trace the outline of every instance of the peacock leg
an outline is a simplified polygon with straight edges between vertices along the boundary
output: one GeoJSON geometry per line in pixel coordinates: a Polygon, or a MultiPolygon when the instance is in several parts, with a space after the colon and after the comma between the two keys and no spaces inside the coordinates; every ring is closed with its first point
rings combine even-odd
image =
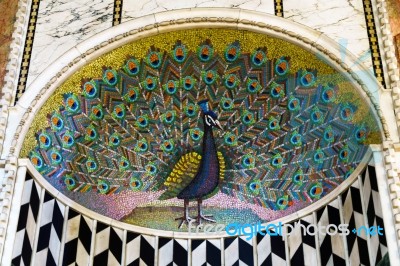
{"type": "Polygon", "coordinates": [[[198,224],[201,224],[202,220],[211,222],[215,223],[216,221],[214,220],[212,215],[204,215],[202,212],[202,199],[199,199],[197,200],[198,204],[198,214],[196,220],[198,224]]]}
{"type": "Polygon", "coordinates": [[[181,220],[181,221],[178,228],[181,228],[182,226],[185,222],[189,225],[189,223],[192,219],[193,218],[189,217],[189,211],[188,209],[189,201],[188,199],[184,199],[184,216],[174,219],[177,220],[181,220]]]}

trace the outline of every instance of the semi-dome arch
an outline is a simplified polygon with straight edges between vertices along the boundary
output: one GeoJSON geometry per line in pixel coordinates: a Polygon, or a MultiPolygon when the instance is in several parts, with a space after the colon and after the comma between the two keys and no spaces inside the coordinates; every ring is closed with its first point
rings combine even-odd
{"type": "Polygon", "coordinates": [[[370,105],[374,117],[378,123],[378,142],[389,137],[387,126],[377,105],[374,93],[378,94],[381,87],[376,82],[374,77],[360,64],[351,69],[349,67],[355,59],[347,50],[344,63],[338,57],[344,51],[336,49],[333,41],[316,31],[280,18],[260,13],[243,10],[221,9],[193,9],[186,12],[170,11],[144,17],[125,23],[103,32],[76,46],[66,53],[40,75],[31,85],[20,99],[16,107],[17,109],[26,111],[22,119],[23,123],[19,126],[12,142],[12,155],[26,157],[29,151],[23,149],[27,146],[22,146],[23,139],[27,137],[28,143],[32,134],[29,129],[36,118],[36,123],[43,123],[37,121],[37,117],[44,109],[53,95],[61,92],[57,90],[83,67],[92,64],[99,66],[96,60],[113,51],[129,44],[160,35],[181,31],[199,30],[210,28],[215,32],[219,30],[243,32],[248,32],[255,35],[265,35],[298,47],[325,59],[325,63],[340,73],[348,79],[361,99],[370,105]],[[366,84],[375,84],[376,88],[371,90],[366,84]]]}

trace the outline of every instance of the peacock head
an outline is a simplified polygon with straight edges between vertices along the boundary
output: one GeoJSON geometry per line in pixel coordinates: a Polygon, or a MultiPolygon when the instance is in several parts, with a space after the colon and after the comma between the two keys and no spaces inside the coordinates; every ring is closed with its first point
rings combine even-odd
{"type": "Polygon", "coordinates": [[[220,123],[217,119],[217,114],[211,110],[209,110],[208,101],[209,100],[205,99],[198,102],[198,103],[201,108],[204,117],[205,125],[206,126],[213,128],[211,127],[216,127],[222,130],[222,127],[220,123]]]}

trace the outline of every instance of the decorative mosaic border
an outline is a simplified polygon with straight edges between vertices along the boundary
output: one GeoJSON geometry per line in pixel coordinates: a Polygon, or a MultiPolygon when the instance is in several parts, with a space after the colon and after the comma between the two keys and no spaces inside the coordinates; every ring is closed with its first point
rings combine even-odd
{"type": "Polygon", "coordinates": [[[23,58],[21,65],[17,89],[16,91],[15,102],[22,96],[26,89],[26,85],[28,77],[30,61],[31,59],[32,49],[38,15],[40,0],[32,0],[29,18],[29,24],[27,29],[27,33],[24,47],[23,58]]]}
{"type": "Polygon", "coordinates": [[[366,21],[367,31],[370,47],[373,65],[374,74],[383,87],[386,88],[386,87],[382,65],[382,61],[380,53],[379,45],[374,18],[374,14],[373,13],[371,0],[362,0],[363,4],[365,19],[366,21]]]}
{"type": "Polygon", "coordinates": [[[115,26],[121,24],[122,14],[122,10],[123,0],[116,0],[114,1],[113,18],[113,26],[115,26]]]}
{"type": "MultiPolygon", "coordinates": [[[[107,30],[98,36],[102,41],[93,39],[88,40],[78,45],[67,53],[42,74],[41,78],[35,80],[31,87],[32,93],[22,96],[14,111],[21,113],[26,110],[21,119],[16,120],[10,132],[9,147],[8,161],[7,161],[4,181],[7,185],[8,193],[3,193],[3,202],[9,205],[12,199],[12,194],[17,166],[17,159],[23,138],[27,131],[35,113],[57,87],[72,73],[91,60],[134,39],[157,33],[187,28],[206,27],[225,27],[255,31],[285,39],[291,42],[308,48],[327,57],[335,67],[344,71],[355,84],[361,94],[375,106],[376,115],[381,122],[384,139],[390,139],[388,125],[377,102],[369,91],[366,84],[375,80],[372,76],[365,76],[361,78],[354,73],[354,69],[348,67],[355,58],[349,54],[344,62],[338,58],[339,52],[335,50],[334,41],[306,27],[297,25],[275,17],[270,17],[267,25],[264,21],[268,15],[258,12],[253,12],[237,9],[198,9],[183,14],[175,11],[159,13],[128,22],[123,25],[114,27],[111,31],[107,30]],[[128,33],[127,26],[132,29],[128,33]],[[93,43],[99,43],[95,47],[93,43]]],[[[4,213],[6,220],[1,221],[6,229],[9,212],[4,213]]],[[[6,124],[8,118],[4,118],[2,123],[6,124]]],[[[377,87],[382,91],[381,85],[377,87]]]]}
{"type": "MultiPolygon", "coordinates": [[[[393,39],[390,28],[386,1],[382,0],[373,0],[372,4],[376,4],[377,18],[378,16],[377,24],[382,42],[383,46],[382,53],[382,57],[386,67],[386,72],[388,83],[388,88],[392,90],[391,94],[393,102],[393,107],[396,118],[398,133],[400,136],[400,81],[399,70],[395,53],[393,39]]],[[[388,180],[390,197],[391,199],[392,210],[394,217],[396,233],[397,240],[400,247],[400,168],[398,158],[396,161],[396,154],[399,159],[400,149],[400,142],[391,139],[383,143],[383,161],[388,180]]]]}
{"type": "Polygon", "coordinates": [[[274,3],[275,15],[279,17],[283,17],[284,16],[283,5],[283,0],[274,0],[274,3]]]}

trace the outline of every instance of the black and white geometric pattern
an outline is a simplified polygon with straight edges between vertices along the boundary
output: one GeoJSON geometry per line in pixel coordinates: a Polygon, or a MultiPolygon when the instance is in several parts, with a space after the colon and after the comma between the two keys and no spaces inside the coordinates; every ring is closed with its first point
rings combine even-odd
{"type": "Polygon", "coordinates": [[[210,265],[215,266],[222,265],[221,252],[221,239],[210,239],[206,240],[202,239],[193,239],[191,242],[191,248],[192,254],[191,252],[192,261],[191,265],[194,266],[210,265]]]}
{"type": "Polygon", "coordinates": [[[122,265],[122,254],[123,240],[122,242],[123,234],[123,230],[109,226],[100,222],[97,222],[96,234],[95,239],[94,254],[93,265],[122,265]]]}
{"type": "Polygon", "coordinates": [[[254,259],[252,239],[247,240],[248,236],[242,236],[238,237],[232,237],[224,239],[224,250],[225,264],[226,266],[235,265],[254,265],[254,259]]]}
{"type": "Polygon", "coordinates": [[[90,252],[92,239],[92,235],[93,221],[72,209],[69,209],[67,226],[67,230],[64,248],[63,257],[63,265],[88,265],[90,258],[90,252]]]}
{"type": "Polygon", "coordinates": [[[45,195],[40,218],[40,225],[38,241],[36,253],[34,261],[34,265],[57,265],[58,263],[61,244],[62,232],[63,228],[64,214],[65,206],[60,203],[56,200],[49,194],[45,191],[45,195]]]}
{"type": "Polygon", "coordinates": [[[340,231],[339,225],[341,224],[340,219],[340,212],[339,201],[336,199],[329,204],[324,207],[320,209],[316,212],[317,216],[317,222],[319,230],[318,234],[320,254],[321,261],[321,265],[346,265],[346,259],[344,242],[344,238],[339,232],[335,233],[335,230],[339,229],[340,231]],[[332,227],[329,225],[334,225],[337,227],[332,227]]]}
{"type": "Polygon", "coordinates": [[[279,232],[269,229],[270,234],[262,233],[266,235],[257,234],[257,249],[258,265],[267,266],[267,265],[282,266],[286,265],[286,261],[285,242],[281,235],[273,235],[279,232]]]}
{"type": "Polygon", "coordinates": [[[351,266],[352,265],[370,265],[369,258],[369,254],[367,240],[368,236],[363,232],[360,234],[355,233],[351,230],[358,229],[365,225],[362,207],[360,188],[359,180],[356,180],[351,186],[348,190],[347,190],[341,195],[342,199],[344,224],[348,224],[350,232],[346,237],[348,253],[351,266]]]}
{"type": "MultiPolygon", "coordinates": [[[[368,226],[371,227],[372,226],[384,228],[383,224],[383,220],[382,211],[379,194],[376,176],[375,169],[373,166],[368,166],[366,170],[362,175],[363,189],[363,198],[366,208],[367,215],[368,219],[368,226]]],[[[371,264],[374,265],[380,261],[387,251],[387,247],[385,233],[383,228],[382,235],[377,234],[370,236],[371,254],[372,260],[371,264]]]]}
{"type": "Polygon", "coordinates": [[[130,266],[137,265],[155,265],[155,237],[153,236],[141,235],[137,233],[127,232],[126,249],[126,265],[130,266]]]}
{"type": "Polygon", "coordinates": [[[158,265],[162,266],[167,265],[185,266],[189,264],[188,259],[188,240],[182,239],[175,239],[160,237],[158,244],[158,265]]]}
{"type": "Polygon", "coordinates": [[[24,185],[19,218],[12,257],[12,265],[57,265],[61,261],[63,265],[215,265],[287,265],[287,261],[292,265],[346,265],[346,258],[349,265],[376,265],[387,251],[386,237],[379,235],[370,236],[362,232],[358,235],[351,230],[362,227],[379,226],[384,229],[382,211],[375,170],[374,166],[368,166],[361,174],[361,179],[357,179],[351,186],[339,196],[341,200],[336,199],[314,213],[291,223],[294,228],[286,238],[279,236],[257,234],[256,239],[250,239],[246,236],[229,237],[221,239],[177,239],[144,235],[127,231],[93,220],[70,208],[67,217],[64,217],[66,207],[47,192],[43,193],[42,206],[40,196],[43,190],[28,173],[24,185]],[[350,231],[349,235],[314,233],[315,225],[311,229],[312,234],[303,234],[303,229],[312,223],[320,228],[324,226],[341,224],[341,216],[350,231]],[[62,242],[64,230],[65,230],[64,242],[62,242]],[[294,226],[297,222],[301,225],[294,226]]]}
{"type": "Polygon", "coordinates": [[[307,227],[311,224],[315,224],[312,214],[299,220],[295,223],[291,223],[293,229],[288,228],[287,241],[289,246],[289,250],[290,262],[292,266],[301,265],[317,265],[317,253],[316,248],[315,227],[309,227],[307,232],[307,227]]]}
{"type": "Polygon", "coordinates": [[[30,265],[31,261],[33,245],[35,236],[40,202],[40,196],[42,188],[35,182],[29,174],[27,174],[24,186],[19,217],[15,239],[12,260],[12,264],[16,266],[21,265],[30,265]]]}

